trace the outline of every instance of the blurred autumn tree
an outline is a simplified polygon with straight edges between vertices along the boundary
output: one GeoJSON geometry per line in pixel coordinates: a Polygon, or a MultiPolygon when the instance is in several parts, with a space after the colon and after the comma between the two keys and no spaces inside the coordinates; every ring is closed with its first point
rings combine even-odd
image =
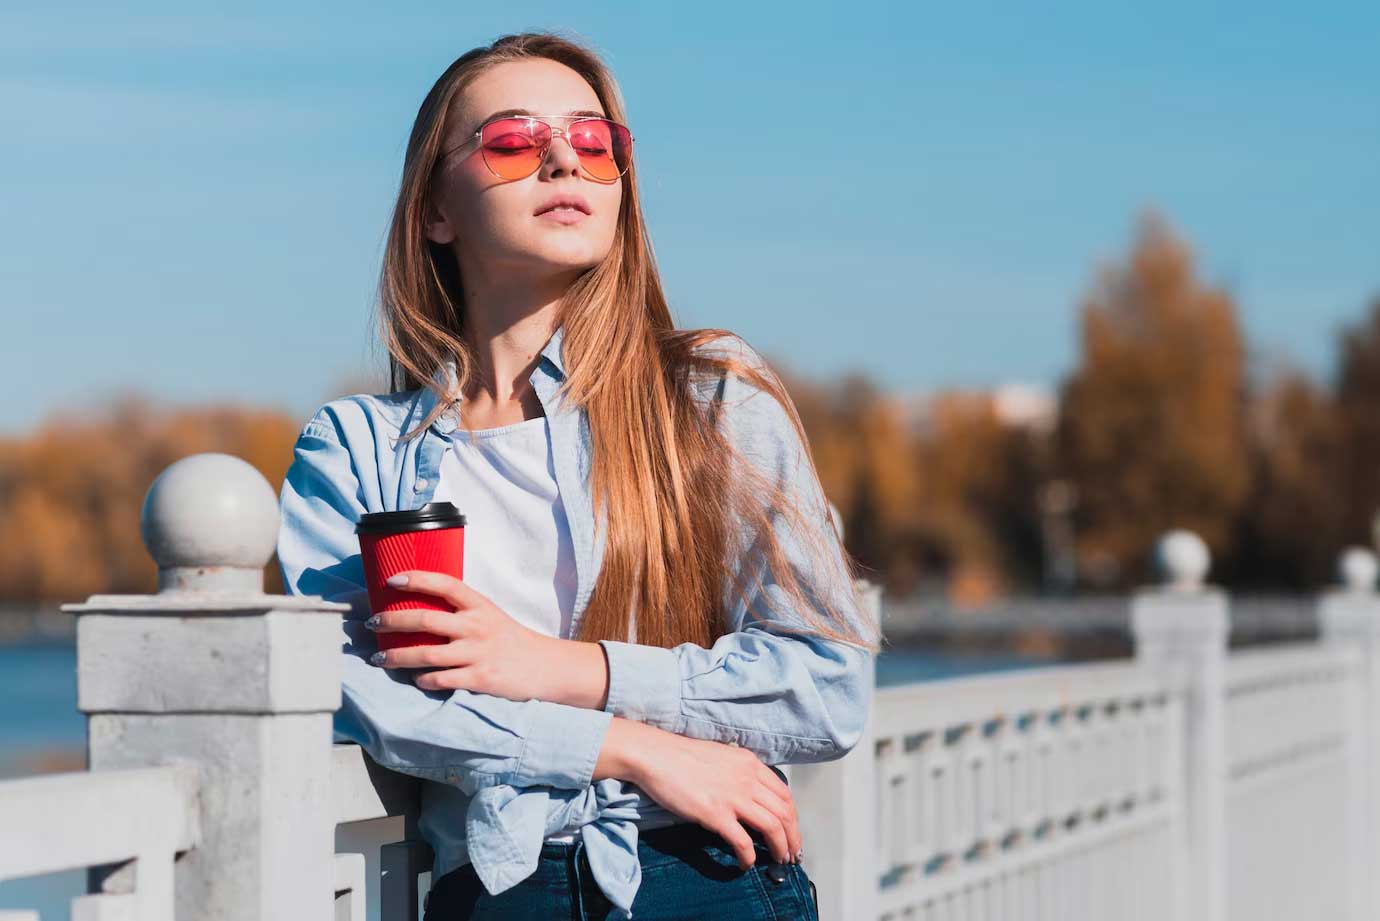
{"type": "Polygon", "coordinates": [[[839,509],[847,548],[863,568],[862,575],[883,582],[893,591],[906,588],[908,536],[918,504],[917,482],[911,461],[912,447],[899,406],[860,375],[851,375],[834,385],[808,380],[787,370],[782,363],[775,363],[799,412],[826,495],[839,509]]]}
{"type": "MultiPolygon", "coordinates": [[[[8,601],[73,601],[94,593],[144,593],[156,591],[156,568],[145,549],[138,529],[142,502],[152,481],[171,463],[190,454],[212,451],[233,454],[253,464],[276,490],[285,476],[299,424],[282,413],[230,406],[163,411],[140,397],[120,397],[108,407],[95,409],[88,418],[49,423],[23,438],[0,441],[0,559],[0,597],[8,601]]],[[[281,581],[275,561],[267,567],[267,591],[281,591],[281,581]]]]}
{"type": "Polygon", "coordinates": [[[1331,577],[1343,539],[1348,506],[1347,491],[1338,480],[1338,450],[1342,433],[1339,416],[1330,394],[1297,371],[1288,370],[1267,383],[1252,401],[1249,430],[1252,491],[1242,513],[1234,550],[1215,565],[1215,579],[1231,583],[1304,591],[1326,583],[1331,577]]]}
{"type": "Polygon", "coordinates": [[[1024,585],[1039,566],[1038,523],[1034,503],[1045,454],[1041,434],[1001,419],[991,394],[941,393],[926,403],[924,423],[915,425],[906,406],[859,375],[849,375],[836,382],[810,381],[778,367],[803,420],[825,492],[841,511],[847,548],[871,579],[881,582],[888,593],[906,596],[928,582],[939,583],[941,592],[960,604],[978,604],[1024,585]]]}
{"type": "Polygon", "coordinates": [[[1075,526],[1079,560],[1104,573],[1107,583],[1125,586],[1149,579],[1148,556],[1156,537],[1173,526],[1195,530],[1218,555],[1228,549],[1250,484],[1245,423],[1245,351],[1233,301],[1227,293],[1207,287],[1196,278],[1191,250],[1153,212],[1142,218],[1128,264],[1104,269],[1082,310],[1081,363],[1064,384],[1058,440],[1058,467],[1076,487],[1075,526]]]}
{"type": "Polygon", "coordinates": [[[979,605],[1028,586],[1036,578],[1040,552],[1038,510],[1035,503],[1045,464],[1045,436],[1036,429],[1014,425],[1001,417],[993,394],[941,393],[929,403],[925,424],[920,427],[913,463],[920,482],[920,502],[914,514],[918,532],[947,571],[947,595],[958,605],[979,605]]]}
{"type": "Polygon", "coordinates": [[[1345,541],[1369,545],[1372,541],[1375,517],[1380,511],[1380,297],[1375,297],[1365,317],[1342,333],[1336,389],[1339,483],[1347,500],[1342,511],[1342,530],[1345,541]]]}

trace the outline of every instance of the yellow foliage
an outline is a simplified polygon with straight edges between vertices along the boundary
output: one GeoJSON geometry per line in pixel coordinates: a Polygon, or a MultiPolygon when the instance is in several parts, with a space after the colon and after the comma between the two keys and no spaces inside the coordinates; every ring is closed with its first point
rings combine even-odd
{"type": "MultiPolygon", "coordinates": [[[[0,441],[0,597],[10,601],[74,601],[95,593],[144,593],[156,590],[156,570],[143,545],[138,525],[143,500],[152,481],[172,462],[195,453],[215,451],[236,455],[254,465],[276,490],[285,476],[299,424],[282,413],[234,406],[218,406],[176,410],[159,409],[141,398],[127,397],[86,417],[48,423],[27,437],[0,441]]],[[[282,587],[275,563],[266,569],[269,591],[282,587]]]]}

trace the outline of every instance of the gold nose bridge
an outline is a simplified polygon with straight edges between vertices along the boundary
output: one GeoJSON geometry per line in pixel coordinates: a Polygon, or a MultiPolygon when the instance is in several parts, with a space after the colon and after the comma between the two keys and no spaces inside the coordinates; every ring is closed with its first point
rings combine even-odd
{"type": "Polygon", "coordinates": [[[559,137],[563,138],[566,142],[578,156],[578,152],[570,141],[568,135],[568,127],[562,128],[545,122],[551,133],[551,139],[545,147],[542,153],[542,160],[544,161],[554,143],[555,139],[559,137]]]}
{"type": "Polygon", "coordinates": [[[547,126],[551,134],[550,140],[543,146],[537,169],[544,165],[552,150],[557,137],[563,138],[576,156],[576,161],[579,168],[587,173],[578,151],[568,137],[568,125],[564,128],[554,125],[547,121],[540,119],[536,119],[547,126]]]}

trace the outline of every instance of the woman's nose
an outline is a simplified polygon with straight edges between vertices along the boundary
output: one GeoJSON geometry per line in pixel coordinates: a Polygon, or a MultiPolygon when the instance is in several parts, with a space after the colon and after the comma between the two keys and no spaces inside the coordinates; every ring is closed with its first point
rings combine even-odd
{"type": "Polygon", "coordinates": [[[552,138],[551,143],[544,166],[550,175],[558,176],[564,173],[574,173],[579,167],[579,157],[566,135],[562,133],[555,133],[552,138]]]}

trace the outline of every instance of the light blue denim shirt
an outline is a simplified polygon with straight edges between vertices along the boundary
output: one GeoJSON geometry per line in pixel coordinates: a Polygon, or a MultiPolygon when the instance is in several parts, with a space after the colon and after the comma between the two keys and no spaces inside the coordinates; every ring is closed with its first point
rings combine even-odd
{"type": "MultiPolygon", "coordinates": [[[[282,490],[278,555],[287,591],[351,603],[343,625],[342,705],[333,719],[337,740],[357,742],[381,766],[423,779],[419,829],[436,853],[432,880],[469,861],[490,894],[502,892],[533,873],[546,835],[578,832],[600,888],[628,918],[640,881],[636,830],[681,821],[628,781],[591,778],[609,725],[614,716],[638,720],[687,737],[738,744],[771,765],[836,760],[855,745],[866,722],[871,652],[863,646],[781,633],[780,625],[802,625],[786,595],[751,548],[741,562],[761,573],[750,607],[727,593],[730,629],[708,649],[688,642],[670,649],[604,639],[610,675],[606,707],[598,710],[533,699],[520,702],[466,690],[419,690],[409,670],[385,670],[367,662],[377,647],[375,633],[362,626],[369,609],[355,524],[362,513],[413,509],[431,501],[450,434],[459,425],[452,406],[421,435],[403,444],[397,437],[416,426],[435,406],[436,395],[425,387],[401,393],[342,397],[323,405],[303,427],[282,490]]],[[[865,637],[876,629],[864,621],[828,517],[828,505],[810,478],[802,447],[781,404],[733,374],[694,383],[699,397],[717,401],[718,424],[744,456],[797,496],[828,537],[836,577],[813,580],[812,591],[831,590],[865,637]]],[[[606,532],[596,518],[589,486],[591,443],[586,412],[564,403],[557,391],[566,374],[558,327],[529,378],[549,420],[556,478],[571,528],[578,576],[572,630],[577,628],[600,571],[606,532]]],[[[806,566],[802,547],[783,526],[776,529],[792,565],[806,566]]],[[[762,365],[761,357],[736,338],[734,355],[762,365]]],[[[439,372],[436,379],[455,382],[454,364],[439,372]]]]}

